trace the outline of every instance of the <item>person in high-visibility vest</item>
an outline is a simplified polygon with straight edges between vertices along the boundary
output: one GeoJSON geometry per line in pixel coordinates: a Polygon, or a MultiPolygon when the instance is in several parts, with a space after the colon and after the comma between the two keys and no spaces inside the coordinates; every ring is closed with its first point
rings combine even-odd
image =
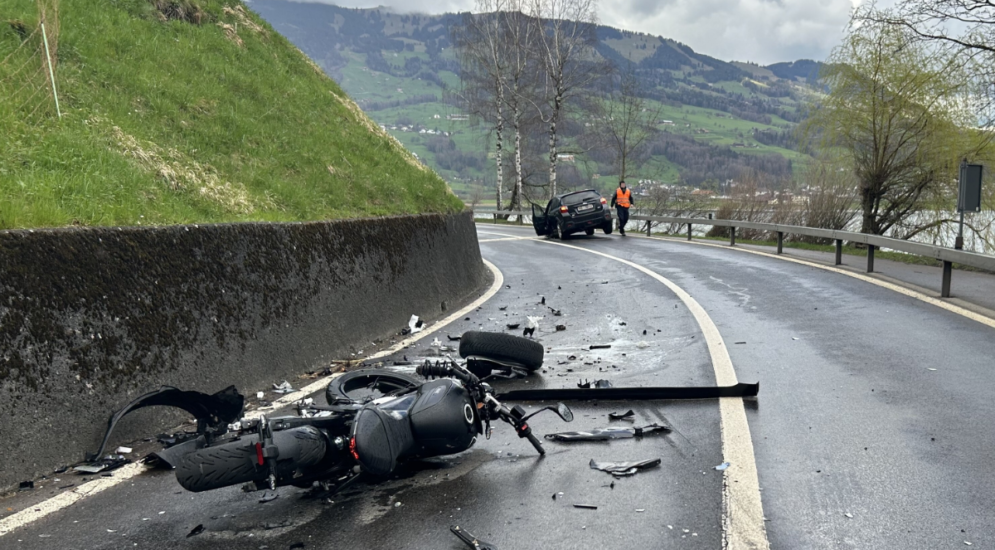
{"type": "Polygon", "coordinates": [[[619,229],[621,236],[625,236],[625,226],[629,217],[629,209],[634,203],[630,189],[628,189],[624,180],[619,182],[619,186],[612,197],[611,206],[616,208],[617,215],[618,219],[619,229]]]}

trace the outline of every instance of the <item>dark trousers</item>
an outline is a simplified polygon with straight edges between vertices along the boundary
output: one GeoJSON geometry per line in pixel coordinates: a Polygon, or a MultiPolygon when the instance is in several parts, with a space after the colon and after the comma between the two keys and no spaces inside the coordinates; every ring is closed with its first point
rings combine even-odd
{"type": "Polygon", "coordinates": [[[619,227],[620,231],[624,232],[625,226],[627,224],[629,217],[629,208],[618,206],[616,208],[618,220],[619,227]]]}

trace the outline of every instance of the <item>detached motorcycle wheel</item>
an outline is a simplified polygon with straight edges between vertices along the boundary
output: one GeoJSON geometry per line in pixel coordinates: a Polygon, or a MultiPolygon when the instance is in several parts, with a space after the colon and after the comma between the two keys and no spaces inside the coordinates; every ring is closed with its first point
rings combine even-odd
{"type": "Polygon", "coordinates": [[[542,345],[535,341],[520,337],[502,333],[496,333],[471,331],[463,334],[460,341],[459,352],[462,357],[476,356],[500,362],[518,363],[524,366],[530,371],[534,371],[542,365],[544,353],[544,349],[542,345]]]}
{"type": "Polygon", "coordinates": [[[382,369],[361,369],[348,372],[331,380],[326,390],[326,397],[328,404],[332,405],[342,402],[363,402],[399,392],[421,385],[424,381],[409,375],[382,369]]]}

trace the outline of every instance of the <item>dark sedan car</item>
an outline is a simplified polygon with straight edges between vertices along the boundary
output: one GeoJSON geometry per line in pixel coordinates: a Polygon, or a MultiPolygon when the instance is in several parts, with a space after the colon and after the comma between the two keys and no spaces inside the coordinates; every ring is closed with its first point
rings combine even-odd
{"type": "Polygon", "coordinates": [[[553,197],[544,209],[536,204],[532,204],[532,222],[538,236],[548,235],[562,239],[567,238],[570,234],[582,231],[592,236],[596,229],[601,229],[607,234],[612,233],[612,215],[606,200],[595,189],[566,193],[553,197]]]}

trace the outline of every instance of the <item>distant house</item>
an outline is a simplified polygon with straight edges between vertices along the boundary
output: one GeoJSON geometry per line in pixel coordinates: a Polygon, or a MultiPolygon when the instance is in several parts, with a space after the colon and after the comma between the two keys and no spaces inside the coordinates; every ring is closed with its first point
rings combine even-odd
{"type": "Polygon", "coordinates": [[[433,117],[433,119],[441,119],[441,116],[438,114],[434,114],[433,117]]]}
{"type": "Polygon", "coordinates": [[[664,125],[675,125],[675,123],[671,120],[663,120],[662,123],[664,125]]]}
{"type": "Polygon", "coordinates": [[[694,189],[691,193],[692,196],[714,196],[715,194],[716,193],[710,190],[694,189]]]}
{"type": "Polygon", "coordinates": [[[573,154],[569,154],[559,153],[561,154],[557,154],[557,159],[566,162],[574,162],[575,160],[575,155],[573,154]]]}

